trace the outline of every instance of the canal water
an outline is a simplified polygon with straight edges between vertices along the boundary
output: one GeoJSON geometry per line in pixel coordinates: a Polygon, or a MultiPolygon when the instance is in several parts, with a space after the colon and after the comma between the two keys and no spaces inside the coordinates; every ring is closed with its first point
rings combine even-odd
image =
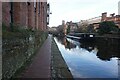
{"type": "Polygon", "coordinates": [[[119,47],[118,43],[114,44],[112,44],[113,43],[107,41],[101,40],[97,42],[96,41],[94,42],[82,42],[70,39],[71,38],[67,38],[55,37],[54,39],[57,44],[58,47],[62,55],[70,70],[74,78],[118,78],[118,61],[119,59],[118,54],[119,52],[118,45],[119,47]],[[109,42],[110,44],[108,44],[109,42]]]}

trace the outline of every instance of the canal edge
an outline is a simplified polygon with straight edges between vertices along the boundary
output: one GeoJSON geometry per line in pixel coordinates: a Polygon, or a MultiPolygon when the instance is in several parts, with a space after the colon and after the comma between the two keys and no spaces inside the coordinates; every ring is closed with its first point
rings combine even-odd
{"type": "Polygon", "coordinates": [[[61,54],[61,52],[60,52],[58,47],[53,37],[52,36],[51,49],[51,77],[52,79],[65,78],[70,78],[68,79],[73,80],[73,78],[72,74],[69,69],[64,59],[61,54]]]}

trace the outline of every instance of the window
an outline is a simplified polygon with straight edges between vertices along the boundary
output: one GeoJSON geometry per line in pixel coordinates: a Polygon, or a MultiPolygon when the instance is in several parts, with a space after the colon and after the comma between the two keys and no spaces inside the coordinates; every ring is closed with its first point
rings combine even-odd
{"type": "Polygon", "coordinates": [[[27,2],[28,7],[30,4],[30,2],[27,2]]]}

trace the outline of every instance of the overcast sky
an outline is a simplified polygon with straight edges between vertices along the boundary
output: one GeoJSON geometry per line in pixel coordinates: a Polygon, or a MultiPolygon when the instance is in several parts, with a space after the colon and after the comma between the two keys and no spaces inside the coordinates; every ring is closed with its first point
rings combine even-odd
{"type": "Polygon", "coordinates": [[[81,20],[85,20],[91,18],[99,16],[101,16],[101,13],[105,12],[109,13],[108,14],[109,17],[109,14],[114,13],[118,14],[118,3],[120,0],[48,0],[49,4],[50,2],[50,7],[52,14],[50,16],[50,22],[49,26],[51,27],[53,26],[57,26],[61,24],[62,24],[62,20],[65,20],[65,22],[69,21],[78,22],[81,20]]]}

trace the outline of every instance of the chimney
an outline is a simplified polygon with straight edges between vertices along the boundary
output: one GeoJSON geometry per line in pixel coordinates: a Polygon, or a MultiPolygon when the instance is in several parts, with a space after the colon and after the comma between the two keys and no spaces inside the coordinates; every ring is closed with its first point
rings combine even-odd
{"type": "Polygon", "coordinates": [[[115,13],[109,15],[112,17],[114,17],[115,13]]]}
{"type": "Polygon", "coordinates": [[[102,17],[101,21],[106,21],[107,17],[107,12],[103,12],[105,13],[102,13],[102,17]]]}

